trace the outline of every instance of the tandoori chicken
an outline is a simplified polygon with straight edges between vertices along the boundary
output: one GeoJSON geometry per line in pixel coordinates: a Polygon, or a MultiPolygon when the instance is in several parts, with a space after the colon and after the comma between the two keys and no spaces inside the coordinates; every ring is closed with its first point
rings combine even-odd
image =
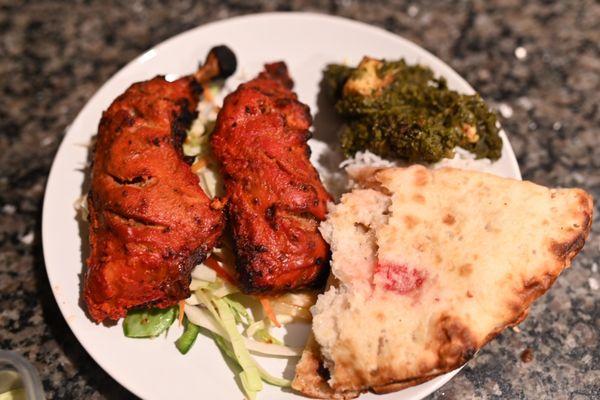
{"type": "Polygon", "coordinates": [[[309,127],[312,121],[308,106],[300,103],[292,89],[293,83],[283,62],[265,65],[265,70],[254,79],[242,85],[234,92],[227,96],[217,119],[215,130],[211,137],[212,151],[220,163],[228,201],[227,211],[233,234],[237,270],[241,287],[246,293],[270,293],[322,284],[328,273],[329,248],[318,231],[318,223],[325,218],[327,203],[331,198],[321,183],[318,173],[309,161],[310,150],[306,142],[310,137],[309,127]]]}
{"type": "Polygon", "coordinates": [[[181,143],[188,127],[194,118],[203,83],[215,78],[229,76],[235,69],[235,55],[223,45],[212,49],[205,62],[194,75],[169,82],[160,76],[147,81],[134,84],[118,97],[104,113],[100,122],[93,158],[91,189],[88,196],[91,253],[88,259],[84,285],[84,298],[91,318],[96,321],[115,320],[125,316],[128,309],[143,306],[168,307],[189,296],[190,275],[192,268],[203,260],[219,239],[224,225],[224,217],[221,203],[208,197],[199,186],[198,179],[185,161],[181,148],[181,143]]]}

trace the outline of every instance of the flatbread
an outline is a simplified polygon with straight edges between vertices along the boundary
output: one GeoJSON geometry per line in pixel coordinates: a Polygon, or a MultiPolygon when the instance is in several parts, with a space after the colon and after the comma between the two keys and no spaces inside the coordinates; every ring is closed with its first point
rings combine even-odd
{"type": "Polygon", "coordinates": [[[320,228],[332,251],[332,272],[339,282],[320,296],[313,310],[314,343],[310,343],[298,366],[293,387],[309,396],[324,398],[350,398],[365,390],[385,393],[423,382],[464,364],[483,346],[505,328],[517,324],[525,318],[532,302],[546,291],[584,245],[592,220],[592,198],[580,189],[550,189],[531,183],[502,178],[484,173],[447,168],[436,170],[413,166],[408,168],[389,168],[356,175],[361,187],[343,196],[340,204],[333,206],[320,228]]]}

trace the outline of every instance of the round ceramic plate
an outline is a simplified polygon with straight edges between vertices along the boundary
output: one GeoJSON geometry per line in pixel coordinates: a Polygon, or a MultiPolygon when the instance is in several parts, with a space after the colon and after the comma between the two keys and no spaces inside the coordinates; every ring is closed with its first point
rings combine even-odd
{"type": "MultiPolygon", "coordinates": [[[[191,351],[185,357],[176,350],[174,343],[182,329],[174,325],[167,335],[154,339],[129,339],[124,336],[120,324],[110,327],[94,324],[86,316],[80,304],[80,281],[87,249],[87,229],[78,223],[74,203],[84,191],[84,169],[88,154],[87,144],[95,133],[103,110],[133,82],[145,80],[159,74],[171,77],[191,73],[212,46],[222,43],[230,46],[237,55],[239,68],[229,85],[254,77],[265,62],[284,60],[288,65],[300,100],[309,105],[315,117],[315,134],[310,143],[313,153],[312,160],[323,175],[337,168],[338,157],[334,128],[331,124],[331,111],[319,97],[319,84],[324,66],[331,62],[356,64],[364,55],[393,59],[404,58],[410,63],[422,63],[447,79],[451,88],[468,94],[474,90],[452,69],[427,51],[408,41],[378,28],[340,18],[314,14],[276,13],[235,18],[205,25],[178,35],[144,53],[113,76],[88,102],[68,129],[52,166],[46,191],[43,212],[43,245],[47,271],[54,295],[63,315],[78,340],[103,369],[129,390],[144,399],[175,399],[195,396],[211,399],[238,399],[243,397],[231,370],[211,338],[200,336],[191,351]]],[[[423,384],[383,396],[365,394],[361,398],[394,399],[420,399],[433,392],[454,376],[457,371],[453,371],[423,384]]],[[[503,157],[488,168],[492,173],[520,179],[519,169],[510,145],[504,135],[503,157]]],[[[292,377],[295,360],[261,358],[259,362],[273,372],[292,377]]],[[[259,398],[270,400],[300,398],[297,394],[266,385],[259,398]]],[[[302,343],[308,329],[299,329],[292,335],[297,343],[302,343]]]]}

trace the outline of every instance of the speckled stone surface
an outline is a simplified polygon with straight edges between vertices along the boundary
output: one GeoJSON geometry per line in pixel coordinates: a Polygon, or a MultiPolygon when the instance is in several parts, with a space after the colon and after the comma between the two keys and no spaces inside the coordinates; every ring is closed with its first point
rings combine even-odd
{"type": "MultiPolygon", "coordinates": [[[[171,36],[205,22],[246,13],[279,10],[297,10],[333,13],[377,25],[403,36],[433,52],[459,72],[499,110],[526,179],[550,186],[580,186],[600,197],[600,3],[592,1],[523,1],[513,0],[480,2],[330,1],[239,1],[123,2],[91,1],[65,2],[0,0],[0,348],[14,350],[32,361],[40,373],[48,398],[122,399],[134,397],[102,371],[77,342],[59,312],[47,280],[40,241],[41,206],[47,174],[65,128],[103,82],[141,52],[171,36]]],[[[583,252],[546,295],[532,307],[530,318],[520,325],[520,332],[509,330],[492,342],[451,381],[429,399],[600,399],[600,272],[600,222],[596,217],[593,232],[583,252]]]]}

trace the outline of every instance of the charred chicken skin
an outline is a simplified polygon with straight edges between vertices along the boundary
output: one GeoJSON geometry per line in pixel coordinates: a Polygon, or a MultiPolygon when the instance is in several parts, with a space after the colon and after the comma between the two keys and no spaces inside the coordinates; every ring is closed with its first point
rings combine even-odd
{"type": "Polygon", "coordinates": [[[194,118],[202,83],[221,74],[218,55],[232,57],[233,53],[221,46],[212,50],[205,63],[196,74],[170,82],[161,77],[134,84],[115,100],[102,116],[94,152],[91,188],[88,199],[91,253],[87,261],[88,266],[84,284],[84,297],[91,318],[98,322],[108,319],[115,320],[125,316],[128,309],[148,305],[168,307],[188,297],[191,269],[203,260],[219,238],[224,224],[224,216],[218,201],[212,202],[199,186],[197,177],[183,159],[181,144],[188,126],[194,118]]]}
{"type": "Polygon", "coordinates": [[[283,62],[265,65],[265,70],[254,79],[242,85],[226,98],[217,119],[215,130],[211,137],[212,151],[220,163],[228,200],[227,211],[232,227],[237,270],[242,288],[248,293],[270,293],[322,284],[328,272],[329,249],[318,230],[318,223],[325,218],[327,201],[331,200],[309,160],[310,150],[307,144],[310,134],[308,130],[312,122],[309,108],[297,100],[297,95],[292,91],[293,83],[283,62]]]}

